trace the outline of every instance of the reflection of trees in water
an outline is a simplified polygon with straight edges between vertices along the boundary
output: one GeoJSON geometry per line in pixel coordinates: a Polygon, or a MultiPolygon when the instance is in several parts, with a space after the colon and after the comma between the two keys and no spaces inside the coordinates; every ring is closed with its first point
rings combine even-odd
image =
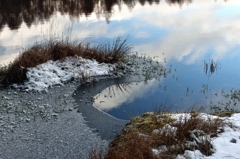
{"type": "Polygon", "coordinates": [[[160,0],[138,0],[141,5],[143,5],[147,2],[150,4],[157,3],[155,4],[159,4],[160,0]]]}
{"type": "Polygon", "coordinates": [[[181,5],[184,3],[191,3],[193,1],[191,0],[166,0],[166,2],[172,4],[173,3],[177,3],[181,5]]]}
{"type": "MultiPolygon", "coordinates": [[[[24,20],[29,28],[33,23],[41,23],[46,20],[48,20],[54,12],[58,11],[62,14],[68,14],[74,17],[78,17],[81,15],[88,15],[95,12],[99,19],[100,15],[105,16],[107,23],[111,17],[113,10],[113,5],[118,5],[121,10],[121,4],[126,4],[130,10],[138,3],[142,5],[147,3],[152,4],[154,3],[159,4],[160,0],[20,0],[2,0],[0,3],[0,32],[5,24],[11,29],[18,29],[24,20]]],[[[186,1],[189,2],[192,0],[165,0],[169,3],[177,3],[181,4],[186,1]]]]}
{"type": "Polygon", "coordinates": [[[15,0],[9,0],[5,1],[0,1],[0,28],[1,28],[5,25],[6,25],[11,29],[18,29],[22,23],[23,21],[30,27],[37,18],[38,22],[43,22],[44,20],[48,20],[53,13],[53,7],[51,7],[55,5],[49,5],[47,2],[52,3],[46,0],[21,0],[23,1],[15,0]]]}

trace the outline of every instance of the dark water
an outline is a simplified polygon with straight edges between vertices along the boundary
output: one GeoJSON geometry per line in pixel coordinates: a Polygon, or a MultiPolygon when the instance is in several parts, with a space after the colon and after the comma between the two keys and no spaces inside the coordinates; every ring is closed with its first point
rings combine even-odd
{"type": "Polygon", "coordinates": [[[159,105],[163,106],[169,106],[170,111],[181,111],[189,109],[193,107],[206,107],[206,109],[220,107],[226,109],[238,109],[240,106],[239,102],[240,66],[239,62],[240,58],[239,22],[240,12],[239,8],[240,2],[236,0],[227,1],[203,0],[168,0],[164,1],[156,0],[84,0],[74,1],[66,0],[62,1],[40,0],[27,0],[23,1],[9,0],[0,2],[0,64],[7,63],[15,58],[20,50],[36,41],[54,34],[61,36],[69,33],[69,26],[71,29],[71,38],[83,40],[87,38],[93,41],[104,42],[108,39],[116,38],[117,36],[128,37],[135,50],[140,54],[145,54],[152,57],[158,56],[157,60],[170,70],[168,76],[160,82],[152,80],[146,85],[143,83],[130,83],[121,87],[125,87],[124,91],[120,91],[113,86],[110,93],[108,89],[100,94],[94,105],[99,108],[118,118],[125,119],[145,111],[151,111],[159,108],[159,105]],[[114,89],[115,95],[111,94],[114,89]]]}

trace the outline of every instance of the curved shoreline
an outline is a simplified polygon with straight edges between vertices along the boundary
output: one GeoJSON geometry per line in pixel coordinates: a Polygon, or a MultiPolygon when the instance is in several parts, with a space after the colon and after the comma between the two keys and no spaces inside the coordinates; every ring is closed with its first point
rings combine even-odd
{"type": "MultiPolygon", "coordinates": [[[[97,82],[82,84],[75,90],[74,94],[74,98],[77,105],[78,112],[81,112],[89,127],[94,129],[100,135],[102,139],[109,140],[113,139],[124,127],[128,122],[127,120],[121,120],[114,117],[94,107],[93,104],[94,100],[93,97],[102,91],[106,88],[112,85],[119,84],[134,82],[146,81],[154,78],[159,80],[163,74],[164,76],[165,70],[161,64],[157,62],[153,62],[151,59],[147,59],[142,57],[132,57],[132,62],[125,72],[124,76],[116,76],[116,79],[114,76],[106,77],[97,77],[98,81],[97,82]]],[[[119,74],[122,74],[121,69],[119,74]]]]}
{"type": "Polygon", "coordinates": [[[98,109],[93,106],[93,97],[99,93],[106,88],[112,85],[133,82],[142,81],[137,76],[131,75],[130,76],[110,79],[111,78],[103,79],[102,79],[95,83],[82,84],[75,90],[74,95],[75,102],[78,104],[78,112],[81,112],[86,122],[89,127],[94,129],[101,137],[102,139],[109,140],[113,139],[124,127],[129,121],[128,120],[124,120],[118,119],[98,109]]]}
{"type": "Polygon", "coordinates": [[[112,74],[109,76],[95,77],[100,80],[96,83],[88,83],[79,85],[79,82],[71,82],[67,83],[63,86],[56,86],[49,88],[47,92],[26,91],[18,89],[7,89],[0,90],[0,97],[1,101],[0,106],[0,127],[0,137],[1,141],[0,148],[0,158],[50,158],[54,157],[73,158],[86,158],[90,150],[96,147],[103,150],[107,149],[108,142],[116,136],[124,127],[128,121],[117,119],[98,109],[93,106],[93,97],[107,87],[116,84],[142,81],[159,76],[163,67],[155,62],[151,63],[148,59],[138,59],[134,58],[132,64],[125,70],[118,70],[119,75],[112,74]],[[154,69],[155,73],[150,71],[154,69]],[[150,76],[148,72],[152,73],[150,76]],[[159,69],[156,71],[157,66],[159,69]]]}

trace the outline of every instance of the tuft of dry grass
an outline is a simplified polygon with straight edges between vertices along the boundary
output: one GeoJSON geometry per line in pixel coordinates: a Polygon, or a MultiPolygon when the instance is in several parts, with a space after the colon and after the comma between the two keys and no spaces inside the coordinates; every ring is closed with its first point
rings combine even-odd
{"type": "Polygon", "coordinates": [[[49,60],[57,61],[55,60],[63,60],[67,57],[72,56],[79,56],[83,58],[89,59],[93,59],[101,63],[122,63],[126,62],[126,57],[131,51],[131,46],[129,46],[127,39],[123,40],[119,37],[112,41],[112,43],[93,45],[89,42],[84,43],[80,42],[70,42],[68,39],[64,40],[60,40],[56,38],[50,38],[50,40],[45,40],[45,42],[37,42],[29,48],[24,49],[14,61],[7,66],[0,68],[0,84],[8,85],[14,83],[22,83],[27,79],[26,74],[28,68],[34,67],[38,65],[46,62],[49,60]]]}
{"type": "Polygon", "coordinates": [[[98,151],[95,150],[97,149],[92,149],[89,153],[87,159],[104,159],[104,154],[102,150],[98,151]]]}
{"type": "Polygon", "coordinates": [[[132,119],[129,123],[115,139],[110,142],[108,151],[103,158],[92,158],[95,159],[130,159],[159,159],[163,158],[170,159],[176,158],[178,154],[184,154],[185,150],[194,150],[198,149],[203,155],[210,156],[214,152],[213,147],[211,142],[211,138],[216,137],[219,133],[223,131],[222,127],[223,127],[225,123],[222,119],[218,118],[204,117],[200,114],[196,112],[192,112],[181,116],[177,119],[173,119],[169,114],[164,114],[148,113],[136,118],[132,119]],[[154,153],[153,149],[156,150],[154,153]]]}
{"type": "Polygon", "coordinates": [[[185,150],[194,150],[198,149],[203,154],[207,156],[211,155],[213,152],[213,148],[211,143],[211,139],[212,137],[216,137],[219,131],[219,130],[224,124],[223,120],[210,118],[206,119],[201,118],[201,116],[196,116],[196,113],[189,118],[185,116],[180,117],[180,119],[176,122],[170,123],[169,125],[171,126],[164,128],[166,129],[160,129],[160,132],[156,134],[152,135],[154,139],[153,146],[156,148],[163,146],[167,146],[167,151],[164,152],[163,155],[168,154],[168,155],[173,154],[171,155],[183,154],[185,150]]]}
{"type": "Polygon", "coordinates": [[[137,129],[132,129],[128,131],[127,131],[122,134],[118,136],[110,143],[108,152],[107,153],[104,159],[114,159],[112,158],[119,159],[157,159],[157,158],[153,153],[151,147],[151,138],[146,135],[140,134],[137,129]]]}
{"type": "Polygon", "coordinates": [[[212,113],[213,115],[221,117],[229,117],[233,115],[234,113],[234,111],[218,111],[220,112],[216,112],[212,113]]]}

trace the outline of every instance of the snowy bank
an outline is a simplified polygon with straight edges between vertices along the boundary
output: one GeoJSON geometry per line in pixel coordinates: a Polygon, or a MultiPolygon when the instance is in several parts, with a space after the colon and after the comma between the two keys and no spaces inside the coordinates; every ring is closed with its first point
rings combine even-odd
{"type": "Polygon", "coordinates": [[[110,148],[107,156],[112,155],[111,158],[118,157],[113,155],[124,153],[124,158],[135,158],[139,156],[143,156],[143,158],[155,159],[162,158],[191,159],[221,159],[230,158],[235,159],[240,157],[240,113],[233,114],[231,117],[220,117],[204,113],[190,112],[192,113],[156,113],[150,112],[134,118],[130,121],[122,131],[110,144],[110,148]]]}
{"type": "MultiPolygon", "coordinates": [[[[199,150],[192,151],[188,150],[185,151],[184,155],[178,155],[177,159],[203,159],[227,159],[225,158],[232,159],[239,159],[240,157],[240,113],[236,113],[229,117],[221,118],[227,120],[224,122],[231,123],[230,125],[228,124],[223,127],[224,131],[221,133],[219,133],[217,137],[212,138],[212,140],[213,148],[215,152],[210,156],[206,156],[202,154],[199,150]]],[[[209,117],[216,118],[218,117],[214,116],[206,115],[209,117]]]]}
{"type": "Polygon", "coordinates": [[[27,90],[35,90],[40,91],[44,90],[47,91],[48,87],[50,87],[56,85],[63,85],[68,82],[72,80],[77,80],[81,81],[84,77],[86,81],[87,80],[90,80],[97,76],[103,76],[110,75],[116,68],[117,64],[113,64],[99,63],[95,60],[84,59],[76,56],[77,57],[68,57],[63,61],[53,61],[51,60],[37,66],[33,68],[28,68],[27,75],[28,82],[27,80],[24,84],[25,85],[19,85],[21,86],[15,84],[14,87],[19,88],[23,88],[27,90]]]}

